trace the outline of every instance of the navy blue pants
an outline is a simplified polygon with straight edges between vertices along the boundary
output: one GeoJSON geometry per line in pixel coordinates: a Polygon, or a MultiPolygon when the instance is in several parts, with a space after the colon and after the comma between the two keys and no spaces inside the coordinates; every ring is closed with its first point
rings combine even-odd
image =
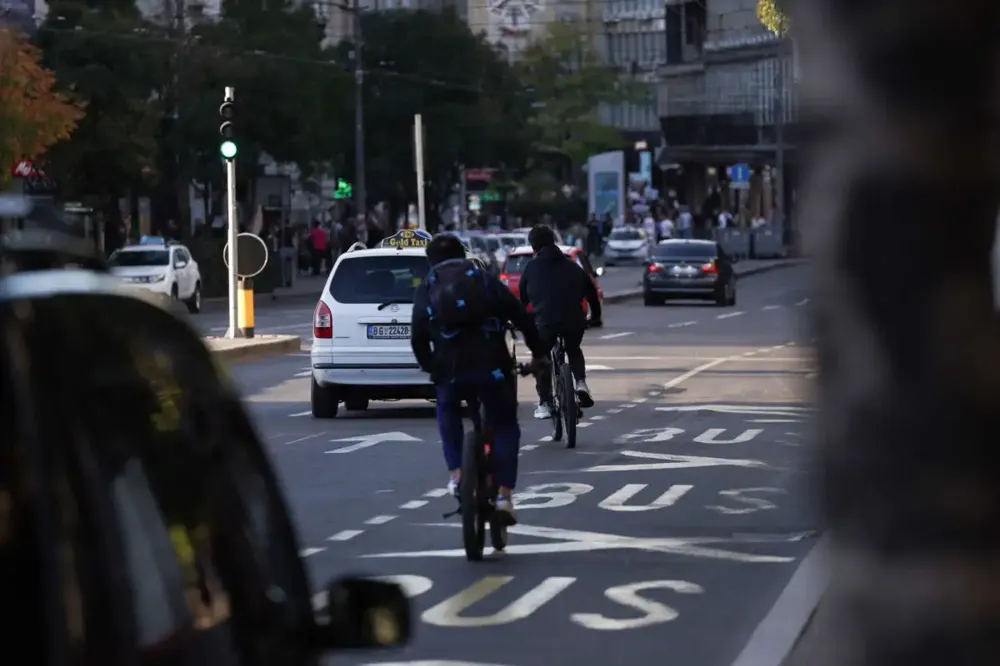
{"type": "Polygon", "coordinates": [[[487,423],[494,436],[493,446],[494,474],[497,485],[512,488],[516,486],[520,432],[518,421],[516,396],[506,380],[489,379],[476,382],[458,382],[436,386],[436,416],[445,459],[449,471],[461,468],[463,443],[465,431],[462,418],[463,400],[470,397],[479,401],[483,406],[487,423]]]}

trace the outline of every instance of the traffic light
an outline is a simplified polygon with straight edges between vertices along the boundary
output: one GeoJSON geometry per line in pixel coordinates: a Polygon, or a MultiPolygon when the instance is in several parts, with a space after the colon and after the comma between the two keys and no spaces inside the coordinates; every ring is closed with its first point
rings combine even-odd
{"type": "Polygon", "coordinates": [[[223,140],[220,146],[220,152],[223,158],[230,160],[234,159],[238,151],[237,146],[234,140],[234,123],[236,116],[235,100],[227,99],[219,108],[219,114],[223,121],[219,129],[219,133],[223,140]]]}

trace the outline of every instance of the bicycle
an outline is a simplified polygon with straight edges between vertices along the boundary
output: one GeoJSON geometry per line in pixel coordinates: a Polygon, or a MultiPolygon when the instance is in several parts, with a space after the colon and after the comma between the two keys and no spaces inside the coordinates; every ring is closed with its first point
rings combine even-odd
{"type": "MultiPolygon", "coordinates": [[[[448,518],[458,514],[462,516],[463,545],[468,561],[481,561],[484,553],[486,527],[489,526],[492,547],[497,551],[503,551],[507,544],[507,525],[495,509],[498,491],[493,474],[493,437],[486,421],[485,411],[475,398],[467,398],[466,402],[470,411],[469,416],[473,424],[473,430],[466,433],[463,443],[463,456],[457,509],[442,516],[448,518]]],[[[516,369],[516,375],[524,376],[533,372],[530,364],[519,364],[516,369]]]]}
{"type": "Polygon", "coordinates": [[[551,416],[553,423],[552,441],[561,441],[565,423],[566,439],[566,447],[572,449],[576,447],[577,424],[582,416],[582,411],[578,406],[574,380],[571,368],[566,361],[565,342],[560,334],[550,353],[551,361],[552,399],[551,416]]]}

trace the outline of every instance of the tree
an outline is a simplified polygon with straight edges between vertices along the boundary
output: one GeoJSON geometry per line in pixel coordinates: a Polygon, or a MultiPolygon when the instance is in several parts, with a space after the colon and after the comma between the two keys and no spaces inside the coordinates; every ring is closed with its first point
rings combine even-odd
{"type": "Polygon", "coordinates": [[[776,34],[784,34],[788,28],[788,21],[787,17],[778,6],[778,0],[757,0],[756,12],[759,19],[763,25],[776,34]]]}
{"type": "Polygon", "coordinates": [[[605,65],[594,47],[584,24],[577,22],[555,22],[550,25],[546,33],[527,47],[523,53],[520,67],[523,84],[530,90],[537,101],[532,123],[537,131],[540,148],[564,154],[575,165],[581,165],[592,154],[620,147],[623,141],[620,130],[600,123],[597,113],[601,104],[643,103],[649,100],[649,90],[643,85],[623,76],[619,72],[605,65]]]}
{"type": "MultiPolygon", "coordinates": [[[[366,88],[366,175],[371,201],[387,200],[397,207],[416,199],[413,146],[413,119],[420,112],[426,129],[425,166],[427,209],[431,217],[449,192],[461,164],[478,167],[521,163],[530,144],[526,119],[528,106],[510,66],[482,36],[473,34],[466,23],[452,11],[434,12],[401,10],[366,14],[363,23],[366,88]],[[433,35],[433,48],[428,48],[428,35],[433,35]]],[[[350,43],[341,44],[341,60],[347,62],[350,43]]]]}
{"type": "Polygon", "coordinates": [[[163,116],[162,97],[159,92],[165,73],[165,63],[168,53],[163,31],[142,20],[133,2],[125,0],[97,3],[92,8],[74,0],[52,0],[47,19],[41,27],[37,39],[47,63],[54,71],[58,80],[86,103],[86,110],[71,140],[59,144],[52,152],[52,169],[63,195],[88,201],[102,209],[114,220],[119,216],[118,201],[127,191],[156,178],[157,136],[163,116]]]}
{"type": "Polygon", "coordinates": [[[67,94],[57,91],[55,73],[41,65],[41,52],[24,37],[12,30],[0,28],[0,187],[10,178],[10,169],[18,159],[38,159],[53,145],[70,136],[82,114],[82,105],[67,94]]]}

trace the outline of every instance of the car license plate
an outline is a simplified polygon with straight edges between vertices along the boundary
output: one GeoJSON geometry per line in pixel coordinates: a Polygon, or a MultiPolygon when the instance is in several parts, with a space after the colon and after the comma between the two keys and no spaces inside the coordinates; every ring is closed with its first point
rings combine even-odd
{"type": "Polygon", "coordinates": [[[406,324],[375,324],[367,326],[367,338],[373,340],[408,340],[410,337],[410,325],[406,324]]]}

